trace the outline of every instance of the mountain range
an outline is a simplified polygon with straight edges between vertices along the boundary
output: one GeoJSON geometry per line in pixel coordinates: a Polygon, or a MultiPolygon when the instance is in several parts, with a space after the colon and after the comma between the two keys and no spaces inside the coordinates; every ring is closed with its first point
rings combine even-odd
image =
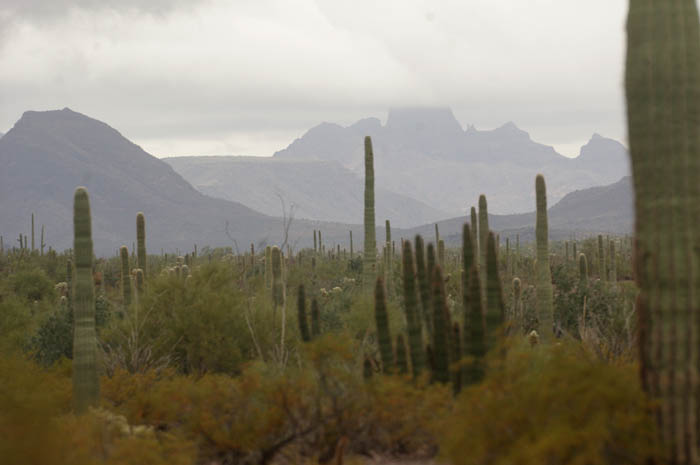
{"type": "MultiPolygon", "coordinates": [[[[261,213],[241,203],[208,196],[194,188],[167,163],[149,154],[106,124],[66,108],[62,110],[25,112],[10,131],[0,139],[0,233],[9,247],[21,233],[29,235],[30,216],[36,214],[37,234],[41,224],[46,227],[46,243],[60,250],[72,245],[72,199],[75,186],[86,185],[91,197],[93,236],[96,253],[102,255],[114,253],[121,244],[130,245],[135,239],[135,214],[143,210],[147,220],[147,244],[151,252],[176,249],[191,250],[193,246],[236,246],[245,251],[251,242],[259,246],[283,241],[282,219],[261,213]]],[[[632,219],[630,180],[623,180],[616,184],[571,193],[550,209],[550,225],[553,230],[588,232],[629,232],[632,219]]],[[[306,194],[324,207],[353,208],[347,198],[355,197],[357,175],[350,176],[337,160],[305,162],[279,154],[270,163],[281,180],[286,171],[293,186],[295,178],[309,184],[317,177],[326,179],[330,185],[325,189],[315,188],[306,194]],[[346,179],[347,184],[337,184],[337,178],[346,179]],[[334,192],[339,198],[327,200],[334,192]],[[304,179],[301,172],[312,173],[304,179]]],[[[354,224],[294,219],[289,234],[289,243],[296,248],[312,244],[312,229],[322,229],[325,244],[347,246],[349,229],[353,231],[356,250],[362,248],[362,218],[359,214],[354,224]]],[[[532,230],[534,213],[515,215],[491,215],[491,227],[497,231],[532,230]]],[[[377,210],[391,212],[391,208],[401,208],[401,202],[433,214],[429,207],[381,188],[377,197],[377,210]],[[383,205],[385,199],[395,199],[395,207],[383,205]]],[[[465,218],[461,215],[439,222],[443,237],[457,235],[465,218]]],[[[432,224],[408,229],[394,228],[394,237],[410,237],[416,233],[432,234],[432,224]]],[[[247,160],[223,160],[223,164],[231,163],[233,172],[247,160]]],[[[269,183],[266,171],[257,178],[258,183],[269,183]]],[[[377,238],[383,242],[384,229],[377,227],[377,238]]],[[[377,173],[377,186],[384,185],[384,179],[377,173]]],[[[377,225],[383,225],[385,219],[377,214],[377,225]]]]}
{"type": "Polygon", "coordinates": [[[273,154],[275,159],[335,161],[359,175],[363,175],[363,139],[366,134],[372,136],[375,156],[375,173],[378,187],[419,200],[439,210],[456,214],[463,213],[484,193],[489,200],[490,211],[504,214],[530,211],[534,205],[534,181],[536,174],[543,173],[547,180],[550,205],[574,190],[613,183],[630,174],[627,150],[619,142],[594,134],[575,159],[558,154],[552,147],[532,141],[529,134],[510,122],[494,130],[478,130],[471,126],[464,130],[449,108],[402,108],[390,110],[384,126],[378,118],[366,118],[347,127],[325,122],[312,128],[284,149],[273,154]]]}

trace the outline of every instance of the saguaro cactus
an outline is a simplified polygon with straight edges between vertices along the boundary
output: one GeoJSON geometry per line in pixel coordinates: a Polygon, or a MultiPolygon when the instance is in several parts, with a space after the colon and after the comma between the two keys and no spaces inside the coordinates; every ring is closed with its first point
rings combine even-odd
{"type": "Polygon", "coordinates": [[[548,234],[547,206],[545,181],[542,175],[538,174],[536,178],[536,244],[537,248],[536,279],[536,291],[538,322],[538,332],[544,342],[551,340],[553,333],[553,289],[551,279],[551,273],[549,261],[548,234]]]}
{"type": "Polygon", "coordinates": [[[352,230],[349,231],[350,249],[350,258],[351,260],[355,257],[354,256],[353,239],[352,230]]]}
{"type": "Polygon", "coordinates": [[[136,217],[137,241],[137,251],[138,267],[143,271],[144,277],[147,275],[147,265],[146,242],[145,221],[145,217],[143,213],[139,212],[136,217]]]}
{"type": "Polygon", "coordinates": [[[374,179],[373,152],[371,138],[367,135],[364,140],[365,160],[364,225],[364,242],[363,265],[363,287],[366,293],[370,292],[375,282],[376,274],[376,243],[374,193],[374,179]]]}
{"type": "Polygon", "coordinates": [[[478,213],[479,219],[479,244],[480,256],[479,258],[481,266],[480,270],[482,283],[486,284],[486,264],[487,244],[489,232],[488,214],[486,197],[482,194],[479,198],[478,208],[479,207],[478,213]]]}
{"type": "Polygon", "coordinates": [[[450,382],[450,352],[451,324],[450,324],[443,278],[442,271],[439,265],[436,265],[433,271],[432,279],[433,327],[433,353],[434,359],[433,376],[433,380],[442,383],[446,383],[450,382]]]}
{"type": "Polygon", "coordinates": [[[123,304],[125,308],[131,305],[132,296],[131,289],[131,279],[129,265],[129,252],[127,246],[120,246],[121,272],[121,284],[122,290],[123,304]]]}
{"type": "Polygon", "coordinates": [[[272,284],[272,291],[273,301],[275,306],[283,306],[283,298],[282,267],[282,262],[281,251],[277,246],[273,246],[271,250],[272,284]]]}
{"type": "Polygon", "coordinates": [[[487,310],[485,318],[488,344],[489,349],[495,347],[503,334],[503,326],[505,321],[504,310],[504,304],[500,278],[498,270],[498,261],[495,243],[495,235],[490,231],[487,241],[487,260],[486,264],[487,274],[487,310]]]}
{"type": "Polygon", "coordinates": [[[303,284],[300,284],[298,290],[298,297],[297,301],[298,315],[298,323],[301,337],[304,342],[309,342],[311,339],[306,312],[306,304],[305,289],[303,284]]]}
{"type": "Polygon", "coordinates": [[[521,281],[518,277],[514,277],[512,282],[513,292],[513,299],[512,310],[511,312],[515,319],[518,319],[522,317],[522,285],[521,281]]]}
{"type": "Polygon", "coordinates": [[[698,375],[698,339],[700,335],[700,294],[700,264],[697,251],[700,247],[700,43],[698,10],[696,0],[629,0],[626,76],[627,114],[631,162],[635,194],[635,275],[640,292],[636,307],[640,322],[640,362],[643,386],[658,402],[657,418],[666,453],[663,462],[681,465],[698,463],[699,424],[698,407],[700,388],[698,375]]]}
{"type": "Polygon", "coordinates": [[[470,213],[471,239],[474,250],[474,263],[478,271],[479,268],[479,264],[480,252],[479,247],[478,224],[478,218],[477,213],[475,207],[472,206],[470,213]]]}
{"type": "Polygon", "coordinates": [[[416,235],[415,240],[415,258],[417,277],[419,286],[419,290],[421,302],[422,317],[429,335],[432,336],[432,326],[431,307],[430,301],[431,299],[431,289],[429,275],[427,271],[423,239],[421,235],[416,235]]]}
{"type": "Polygon", "coordinates": [[[588,277],[588,268],[586,256],[584,253],[580,253],[578,257],[579,271],[579,282],[580,286],[584,287],[587,285],[588,277]]]}
{"type": "Polygon", "coordinates": [[[75,190],[74,201],[74,244],[75,268],[75,285],[73,293],[74,325],[73,352],[73,397],[74,411],[79,414],[86,411],[88,407],[97,405],[99,398],[99,383],[97,371],[97,346],[95,324],[94,286],[92,274],[93,254],[93,247],[91,231],[91,217],[88,193],[84,187],[80,187],[75,190]]]}
{"type": "Polygon", "coordinates": [[[601,281],[607,281],[607,276],[605,260],[605,256],[603,240],[602,234],[597,236],[598,244],[598,269],[599,277],[601,281]]]}
{"type": "Polygon", "coordinates": [[[377,338],[384,372],[388,373],[392,371],[394,363],[393,355],[392,342],[389,327],[389,323],[386,305],[386,299],[383,279],[377,276],[375,290],[375,315],[377,334],[377,338]]]}
{"type": "Polygon", "coordinates": [[[267,245],[265,249],[265,283],[267,288],[270,289],[272,286],[272,261],[271,246],[267,245]]]}
{"type": "Polygon", "coordinates": [[[410,350],[410,355],[414,376],[419,376],[424,368],[425,362],[425,357],[423,349],[422,328],[418,307],[416,292],[416,275],[414,265],[413,255],[410,241],[405,241],[403,245],[402,259],[403,265],[403,277],[404,307],[408,330],[408,339],[410,350]]]}

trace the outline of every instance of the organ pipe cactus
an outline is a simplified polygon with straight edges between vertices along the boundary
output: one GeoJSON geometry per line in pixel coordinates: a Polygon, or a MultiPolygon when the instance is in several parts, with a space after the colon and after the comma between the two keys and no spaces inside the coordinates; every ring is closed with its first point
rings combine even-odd
{"type": "Polygon", "coordinates": [[[124,307],[128,307],[131,303],[132,296],[131,295],[131,279],[129,267],[129,252],[127,246],[120,246],[121,270],[121,282],[123,302],[124,307]]]}
{"type": "Polygon", "coordinates": [[[415,241],[415,256],[416,270],[419,287],[419,292],[421,301],[422,317],[429,335],[432,336],[432,328],[431,307],[431,290],[430,281],[425,261],[425,257],[424,244],[422,236],[416,234],[415,241]]]}
{"type": "Polygon", "coordinates": [[[487,255],[486,268],[487,282],[486,286],[487,290],[487,309],[485,317],[486,329],[486,334],[489,348],[495,347],[498,343],[503,332],[503,326],[505,321],[504,314],[504,304],[500,279],[498,269],[498,262],[495,243],[495,236],[493,232],[489,232],[487,243],[487,255]]]}
{"type": "Polygon", "coordinates": [[[145,276],[147,273],[147,265],[146,244],[145,221],[145,217],[143,213],[139,212],[136,217],[137,241],[137,250],[138,268],[140,268],[145,276]]]}
{"type": "Polygon", "coordinates": [[[412,249],[410,241],[405,241],[403,245],[402,257],[403,267],[403,300],[407,323],[411,362],[414,376],[419,376],[424,369],[425,359],[423,348],[422,328],[416,293],[416,274],[414,264],[412,249]]]}
{"type": "Polygon", "coordinates": [[[544,343],[552,339],[554,323],[553,316],[553,291],[549,261],[548,228],[546,190],[544,177],[539,173],[536,177],[536,245],[537,249],[536,264],[536,290],[538,325],[538,332],[544,343]]]}
{"type": "Polygon", "coordinates": [[[271,250],[272,284],[272,294],[275,307],[283,305],[283,294],[282,271],[281,272],[282,262],[281,251],[277,246],[273,246],[271,250]]]}
{"type": "Polygon", "coordinates": [[[306,304],[305,289],[303,284],[300,284],[298,290],[298,297],[297,301],[298,315],[298,323],[301,337],[304,342],[309,342],[311,339],[306,312],[306,304]]]}
{"type": "Polygon", "coordinates": [[[370,293],[376,277],[376,239],[375,224],[374,179],[373,152],[371,138],[367,135],[364,140],[365,160],[365,180],[364,203],[364,242],[363,265],[363,286],[366,293],[370,293]]]}
{"type": "Polygon", "coordinates": [[[451,326],[449,320],[449,312],[447,304],[442,271],[439,265],[436,265],[433,270],[432,281],[432,297],[433,309],[432,313],[433,321],[433,337],[432,342],[434,362],[433,371],[433,380],[442,383],[446,383],[450,382],[450,352],[451,326]]]}
{"type": "Polygon", "coordinates": [[[94,287],[92,274],[93,258],[93,246],[91,230],[91,217],[88,193],[84,187],[80,187],[75,190],[74,201],[74,235],[75,281],[73,295],[74,332],[73,339],[73,397],[74,411],[79,414],[85,412],[87,408],[97,406],[99,399],[99,382],[97,370],[97,346],[95,324],[95,314],[94,287]]]}
{"type": "Polygon", "coordinates": [[[662,462],[683,465],[698,463],[700,436],[697,413],[700,400],[700,385],[698,375],[698,339],[700,335],[700,296],[696,290],[700,288],[700,264],[697,252],[700,248],[700,42],[698,10],[696,0],[629,0],[626,76],[627,116],[630,153],[635,195],[635,275],[639,290],[636,307],[639,320],[640,367],[643,386],[659,404],[656,414],[665,452],[662,462]]]}
{"type": "Polygon", "coordinates": [[[486,284],[486,264],[487,244],[489,232],[487,201],[485,195],[481,194],[479,198],[478,208],[479,225],[479,243],[480,255],[479,259],[481,266],[481,274],[482,284],[486,284]]]}
{"type": "Polygon", "coordinates": [[[382,277],[377,277],[375,289],[375,317],[377,333],[377,339],[384,372],[388,373],[392,371],[394,365],[392,343],[390,332],[385,293],[384,283],[382,277]]]}

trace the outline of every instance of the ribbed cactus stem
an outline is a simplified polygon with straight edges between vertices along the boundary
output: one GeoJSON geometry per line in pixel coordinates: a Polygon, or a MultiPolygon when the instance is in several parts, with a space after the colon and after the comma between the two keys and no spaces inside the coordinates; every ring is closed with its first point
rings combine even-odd
{"type": "Polygon", "coordinates": [[[436,222],[434,226],[435,228],[435,243],[438,244],[440,240],[439,227],[437,223],[436,222]]]}
{"type": "Polygon", "coordinates": [[[353,237],[352,230],[349,231],[350,249],[350,259],[352,260],[354,257],[353,237]]]}
{"type": "Polygon", "coordinates": [[[143,213],[139,212],[136,217],[137,241],[137,253],[138,267],[143,271],[144,277],[147,275],[147,265],[146,242],[145,217],[143,213]]]}
{"type": "Polygon", "coordinates": [[[272,284],[272,255],[271,250],[272,250],[271,246],[266,246],[265,251],[265,283],[267,288],[271,290],[272,284]]]}
{"type": "Polygon", "coordinates": [[[394,364],[392,342],[390,332],[385,293],[384,283],[382,277],[377,277],[375,289],[375,317],[377,333],[377,339],[384,373],[390,373],[393,369],[394,364]]]}
{"type": "Polygon", "coordinates": [[[121,278],[122,298],[124,307],[127,307],[131,305],[132,296],[131,287],[131,278],[129,266],[129,251],[127,246],[120,246],[121,272],[121,278]]]}
{"type": "Polygon", "coordinates": [[[586,256],[584,253],[580,253],[578,257],[579,273],[579,286],[583,287],[587,286],[588,276],[588,266],[586,256]]]}
{"type": "Polygon", "coordinates": [[[74,332],[73,341],[73,397],[74,411],[79,414],[86,411],[88,407],[97,406],[99,399],[99,382],[97,370],[97,346],[95,324],[94,288],[92,272],[93,258],[93,246],[91,230],[91,218],[88,194],[86,188],[80,187],[75,190],[74,203],[74,243],[75,269],[75,285],[73,293],[74,332]]]}
{"type": "Polygon", "coordinates": [[[318,252],[317,243],[317,232],[314,228],[313,233],[313,237],[314,253],[316,253],[318,252]]]}
{"type": "Polygon", "coordinates": [[[365,181],[364,204],[364,242],[363,265],[363,287],[366,293],[370,293],[375,282],[376,276],[376,245],[374,191],[374,171],[372,142],[370,137],[366,136],[364,140],[365,160],[365,181]]]}
{"type": "Polygon", "coordinates": [[[432,297],[433,309],[432,313],[433,321],[433,336],[432,343],[434,360],[433,377],[434,381],[442,383],[450,383],[450,353],[451,325],[449,319],[449,309],[448,311],[442,271],[439,265],[436,265],[433,270],[432,279],[432,297]]]}
{"type": "Polygon", "coordinates": [[[31,216],[31,251],[34,252],[35,248],[35,230],[34,213],[32,213],[31,216]]]}
{"type": "Polygon", "coordinates": [[[607,276],[605,260],[605,253],[604,251],[603,236],[599,234],[597,238],[598,242],[598,270],[599,278],[603,281],[607,281],[607,276]]]}
{"type": "Polygon", "coordinates": [[[616,255],[615,248],[615,244],[613,240],[609,241],[609,251],[608,255],[609,269],[609,280],[614,283],[617,281],[616,255]]]}
{"type": "Polygon", "coordinates": [[[480,252],[479,247],[478,224],[478,217],[477,213],[476,208],[472,206],[470,212],[471,239],[474,250],[474,263],[478,271],[479,268],[479,264],[480,252]]]}
{"type": "Polygon", "coordinates": [[[429,276],[426,265],[424,243],[422,236],[418,235],[415,238],[415,258],[417,278],[419,287],[419,291],[421,303],[421,315],[429,336],[432,337],[431,296],[431,288],[429,276]]]}
{"type": "Polygon", "coordinates": [[[298,324],[300,332],[301,337],[304,342],[309,342],[311,339],[311,335],[309,329],[306,311],[306,302],[305,289],[303,284],[300,284],[298,290],[297,302],[298,316],[298,324]]]}
{"type": "Polygon", "coordinates": [[[283,306],[283,294],[282,271],[282,258],[280,249],[276,246],[273,246],[271,250],[272,283],[272,293],[273,301],[275,306],[283,306]]]}
{"type": "Polygon", "coordinates": [[[135,272],[135,287],[137,298],[137,303],[139,298],[143,295],[144,287],[144,274],[142,269],[138,268],[134,270],[135,272]]]}
{"type": "Polygon", "coordinates": [[[320,336],[321,332],[320,315],[320,310],[318,302],[316,298],[313,298],[311,304],[311,334],[313,338],[320,336]]]}
{"type": "Polygon", "coordinates": [[[512,282],[513,290],[513,295],[512,314],[515,320],[520,320],[522,317],[522,287],[521,280],[517,277],[515,277],[512,282]]]}
{"type": "Polygon", "coordinates": [[[536,275],[536,290],[538,325],[538,332],[543,342],[546,342],[552,339],[554,322],[553,309],[553,290],[549,260],[548,227],[547,210],[546,189],[544,177],[540,174],[537,174],[535,183],[536,189],[536,248],[537,252],[536,275]]]}
{"type": "Polygon", "coordinates": [[[658,462],[682,465],[699,463],[700,419],[697,413],[700,400],[698,340],[700,336],[700,294],[700,262],[697,254],[700,249],[700,77],[700,40],[698,10],[696,0],[629,0],[626,82],[628,131],[635,197],[635,277],[640,291],[636,305],[640,330],[639,340],[642,383],[658,405],[657,416],[665,454],[658,462]]]}
{"type": "Polygon", "coordinates": [[[474,264],[468,272],[469,274],[469,286],[468,311],[467,320],[465,321],[464,338],[465,343],[464,352],[471,357],[471,363],[465,367],[465,383],[469,385],[480,382],[484,375],[485,368],[484,359],[486,352],[486,342],[485,338],[486,330],[484,313],[482,305],[480,277],[474,264]]]}
{"type": "Polygon", "coordinates": [[[487,260],[486,264],[487,274],[487,310],[485,318],[488,346],[489,349],[496,347],[500,340],[503,334],[503,326],[505,322],[503,293],[502,295],[501,281],[498,270],[498,259],[495,245],[496,241],[493,232],[490,232],[487,239],[487,260]]]}
{"type": "Polygon", "coordinates": [[[486,263],[487,245],[489,230],[487,202],[485,195],[481,194],[479,198],[478,207],[479,246],[480,254],[479,258],[481,279],[484,286],[486,282],[486,263]]]}
{"type": "Polygon", "coordinates": [[[398,334],[396,338],[396,364],[398,373],[403,375],[408,373],[408,363],[406,347],[404,339],[402,334],[398,334]]]}
{"type": "Polygon", "coordinates": [[[438,248],[438,262],[441,267],[445,267],[445,245],[444,240],[440,239],[437,244],[438,248]]]}
{"type": "Polygon", "coordinates": [[[389,219],[385,220],[385,234],[386,240],[384,241],[388,244],[391,244],[391,227],[389,219]]]}
{"type": "Polygon", "coordinates": [[[403,242],[402,260],[403,266],[403,300],[407,323],[411,362],[414,376],[419,376],[423,371],[425,364],[425,357],[423,346],[422,326],[419,311],[416,290],[416,275],[412,249],[410,241],[403,242]]]}

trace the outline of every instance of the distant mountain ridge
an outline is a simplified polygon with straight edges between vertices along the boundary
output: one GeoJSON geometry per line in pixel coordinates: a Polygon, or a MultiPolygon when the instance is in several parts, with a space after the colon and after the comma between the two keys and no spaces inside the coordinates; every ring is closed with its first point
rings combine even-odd
{"type": "Polygon", "coordinates": [[[322,123],[312,128],[286,148],[275,153],[274,157],[289,160],[312,160],[335,161],[358,174],[363,174],[363,137],[372,135],[375,155],[375,173],[379,187],[417,199],[436,209],[463,213],[483,192],[490,200],[491,211],[510,212],[527,211],[534,202],[534,179],[537,173],[543,173],[547,180],[551,203],[556,202],[570,191],[612,183],[629,174],[627,150],[618,142],[595,134],[581,150],[579,157],[571,159],[559,154],[551,147],[532,141],[529,134],[510,122],[494,130],[480,131],[471,126],[464,130],[449,108],[401,108],[390,110],[385,126],[376,118],[366,118],[346,127],[330,123],[322,123]]]}
{"type": "MultiPolygon", "coordinates": [[[[20,233],[29,235],[30,214],[36,213],[37,231],[43,223],[46,227],[46,243],[60,249],[72,247],[72,204],[74,188],[80,185],[87,186],[91,201],[93,237],[97,254],[112,254],[121,244],[130,245],[135,239],[135,216],[138,211],[145,212],[147,225],[147,245],[152,252],[176,249],[191,250],[195,244],[215,246],[233,245],[233,239],[243,251],[252,243],[282,243],[282,219],[264,215],[238,203],[208,197],[197,191],[167,164],[149,154],[106,124],[66,108],[58,111],[26,112],[0,141],[0,229],[7,245],[11,246],[20,233]]],[[[348,227],[341,225],[295,220],[290,231],[290,242],[311,239],[313,228],[322,228],[328,241],[346,239],[348,227]]]]}
{"type": "MultiPolygon", "coordinates": [[[[200,191],[211,196],[239,202],[265,214],[277,216],[282,214],[282,199],[288,208],[295,205],[295,217],[300,218],[348,223],[356,223],[363,218],[364,198],[364,179],[335,161],[292,160],[276,157],[199,156],[195,157],[175,157],[162,159],[200,191]]],[[[420,201],[378,187],[375,191],[376,199],[376,215],[379,220],[390,219],[394,227],[409,227],[446,218],[451,214],[431,207],[420,201]]]]}

